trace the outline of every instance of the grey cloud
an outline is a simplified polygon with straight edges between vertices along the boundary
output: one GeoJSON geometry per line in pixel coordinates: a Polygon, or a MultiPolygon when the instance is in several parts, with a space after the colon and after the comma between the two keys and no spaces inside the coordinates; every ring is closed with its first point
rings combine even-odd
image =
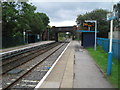
{"type": "Polygon", "coordinates": [[[51,21],[60,21],[71,20],[75,20],[77,16],[77,15],[86,13],[87,12],[91,11],[95,9],[102,8],[109,10],[110,10],[111,4],[110,2],[105,2],[107,3],[103,2],[99,3],[101,2],[33,2],[33,6],[34,4],[37,8],[38,13],[39,12],[43,12],[47,14],[50,18],[51,21]]]}

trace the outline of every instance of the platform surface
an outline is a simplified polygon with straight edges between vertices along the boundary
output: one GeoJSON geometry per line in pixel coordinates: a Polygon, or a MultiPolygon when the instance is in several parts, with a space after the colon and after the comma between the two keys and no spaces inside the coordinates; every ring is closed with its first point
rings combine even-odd
{"type": "Polygon", "coordinates": [[[44,81],[39,88],[112,88],[111,84],[105,79],[103,74],[100,71],[97,66],[96,66],[94,61],[87,51],[88,50],[82,49],[81,48],[80,43],[77,41],[71,41],[70,45],[69,46],[57,63],[54,68],[53,68],[51,72],[44,81]]]}
{"type": "Polygon", "coordinates": [[[111,84],[109,83],[99,69],[96,65],[96,64],[92,57],[91,57],[86,49],[82,49],[80,46],[81,44],[77,42],[76,41],[75,48],[75,60],[74,71],[75,75],[73,88],[112,88],[111,84]]]}
{"type": "Polygon", "coordinates": [[[74,59],[74,43],[71,43],[69,47],[67,49],[62,56],[53,69],[49,75],[45,80],[40,87],[41,88],[66,88],[64,87],[68,88],[72,88],[73,82],[73,67],[74,63],[73,65],[74,59]]]}
{"type": "Polygon", "coordinates": [[[55,42],[53,41],[40,41],[42,42],[38,42],[25,45],[18,46],[10,48],[4,49],[0,49],[0,52],[4,53],[2,54],[9,52],[15,51],[23,49],[32,47],[36,46],[50,43],[55,42]]]}

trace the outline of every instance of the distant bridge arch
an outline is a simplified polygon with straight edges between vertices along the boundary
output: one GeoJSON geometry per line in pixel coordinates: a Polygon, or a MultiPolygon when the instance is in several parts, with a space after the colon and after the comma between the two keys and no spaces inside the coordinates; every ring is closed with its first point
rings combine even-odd
{"type": "Polygon", "coordinates": [[[76,29],[77,31],[77,26],[64,26],[56,27],[54,26],[51,28],[54,33],[53,33],[55,37],[55,41],[59,42],[58,41],[58,33],[61,32],[70,32],[72,35],[76,29]]]}

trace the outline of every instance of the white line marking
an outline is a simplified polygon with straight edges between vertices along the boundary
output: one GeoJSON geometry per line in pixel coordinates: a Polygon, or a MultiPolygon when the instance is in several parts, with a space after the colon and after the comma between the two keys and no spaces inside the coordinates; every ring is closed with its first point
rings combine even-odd
{"type": "Polygon", "coordinates": [[[70,44],[72,42],[70,42],[64,50],[57,59],[49,70],[45,75],[40,81],[34,89],[35,90],[37,90],[39,87],[40,89],[40,87],[44,81],[50,73],[56,64],[62,56],[70,44]]]}
{"type": "Polygon", "coordinates": [[[28,82],[35,83],[40,81],[28,80],[21,80],[24,82],[28,82]]]}
{"type": "Polygon", "coordinates": [[[11,83],[5,83],[9,85],[11,83]]]}
{"type": "Polygon", "coordinates": [[[21,86],[31,87],[35,87],[37,85],[30,85],[22,84],[21,86]]]}
{"type": "Polygon", "coordinates": [[[15,81],[17,79],[11,79],[11,81],[15,81]]]}
{"type": "Polygon", "coordinates": [[[19,85],[21,84],[17,84],[17,86],[19,85]]]}

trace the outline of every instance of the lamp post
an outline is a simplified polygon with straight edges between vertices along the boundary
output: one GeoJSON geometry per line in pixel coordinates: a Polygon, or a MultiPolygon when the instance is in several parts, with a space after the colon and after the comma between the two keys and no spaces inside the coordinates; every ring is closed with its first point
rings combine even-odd
{"type": "Polygon", "coordinates": [[[25,29],[23,33],[24,45],[25,43],[25,33],[26,35],[25,31],[25,29]]]}
{"type": "MultiPolygon", "coordinates": [[[[77,22],[77,29],[81,29],[80,28],[81,23],[78,21],[77,22]]],[[[81,37],[80,38],[81,34],[82,33],[78,33],[77,38],[78,36],[78,40],[80,40],[81,37]]],[[[80,41],[80,42],[81,42],[82,41],[80,41]]]]}
{"type": "Polygon", "coordinates": [[[95,20],[85,20],[85,22],[88,22],[95,23],[95,40],[94,49],[96,52],[96,47],[97,35],[97,21],[95,20]]]}

